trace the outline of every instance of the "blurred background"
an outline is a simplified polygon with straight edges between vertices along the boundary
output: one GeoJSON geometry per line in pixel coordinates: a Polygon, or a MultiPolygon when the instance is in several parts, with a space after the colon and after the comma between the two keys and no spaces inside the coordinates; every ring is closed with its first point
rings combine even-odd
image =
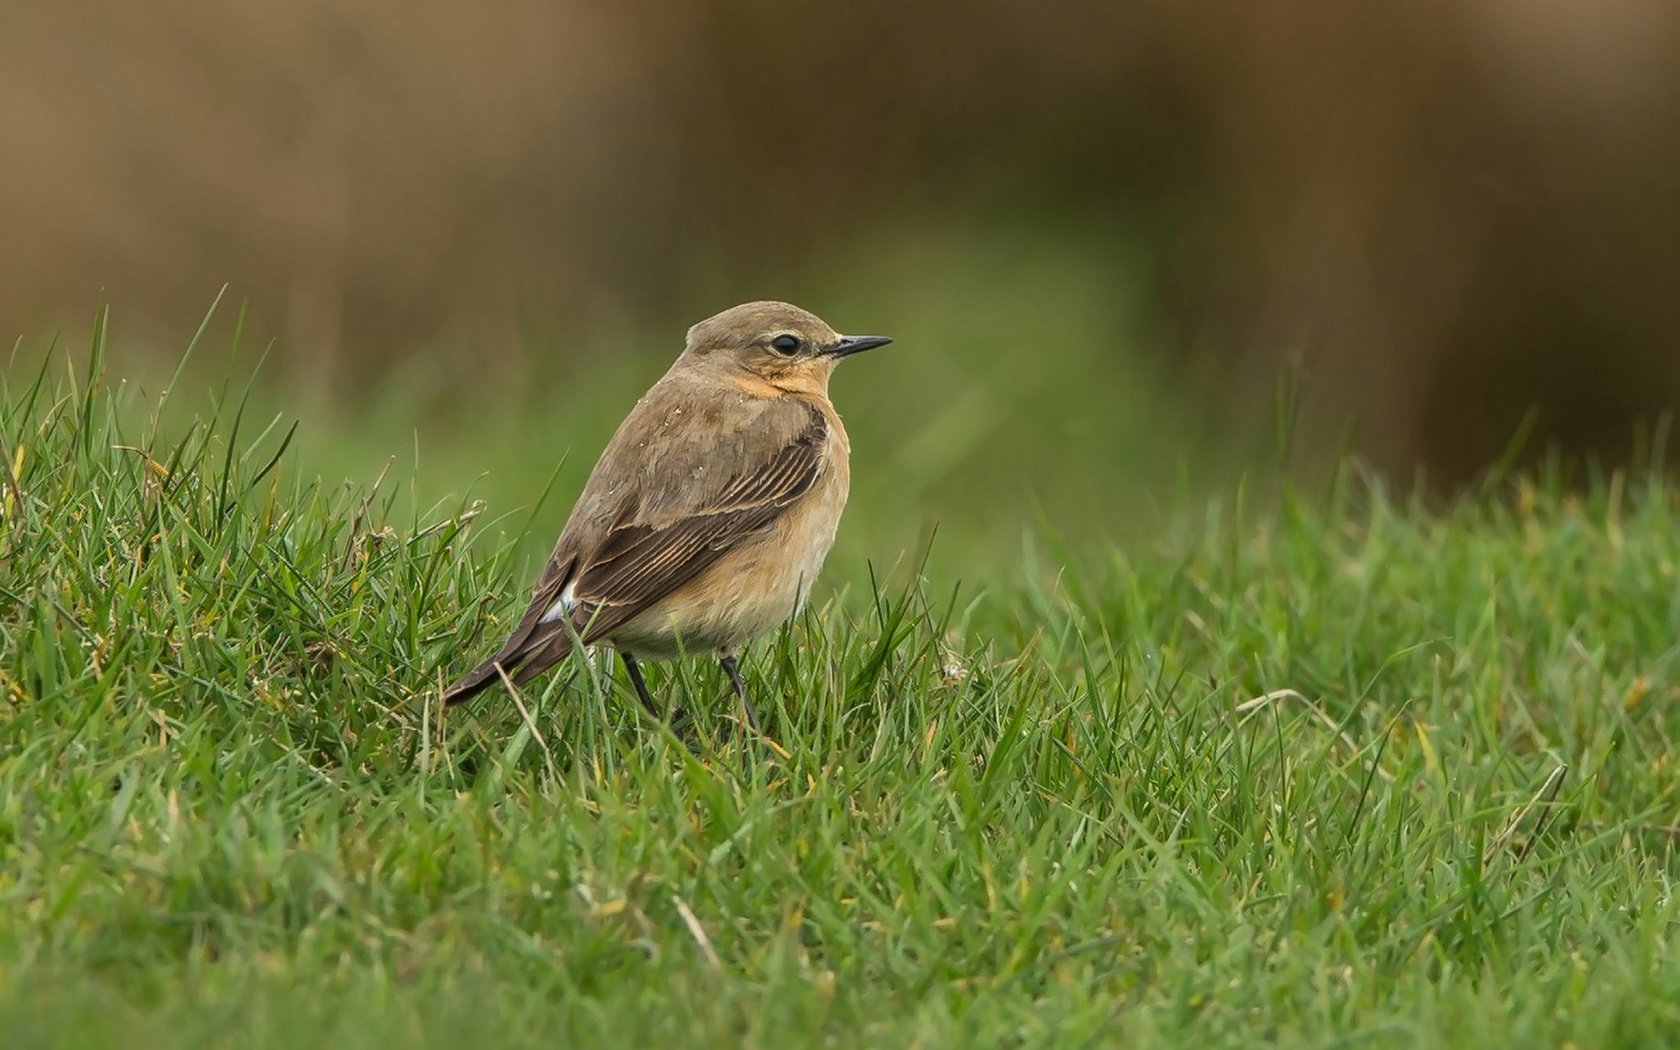
{"type": "Polygon", "coordinates": [[[1186,491],[1218,486],[1275,454],[1281,390],[1299,389],[1294,456],[1322,459],[1351,449],[1380,470],[1452,490],[1499,456],[1533,413],[1529,448],[1623,461],[1680,395],[1680,5],[1645,2],[1313,0],[1294,4],[981,0],[934,4],[507,0],[499,4],[57,0],[0,10],[0,329],[25,346],[82,346],[96,304],[112,306],[112,370],[131,376],[171,367],[221,285],[229,286],[214,332],[226,334],[242,302],[247,353],[270,347],[263,388],[271,404],[301,417],[308,461],[367,481],[389,455],[417,458],[420,490],[527,502],[568,450],[555,492],[574,491],[613,423],[674,354],[689,323],[745,298],[791,298],[844,330],[895,334],[894,348],[847,364],[835,394],[853,428],[865,522],[847,527],[856,543],[905,541],[962,508],[967,527],[1016,544],[1023,528],[1109,531],[1186,491]]]}

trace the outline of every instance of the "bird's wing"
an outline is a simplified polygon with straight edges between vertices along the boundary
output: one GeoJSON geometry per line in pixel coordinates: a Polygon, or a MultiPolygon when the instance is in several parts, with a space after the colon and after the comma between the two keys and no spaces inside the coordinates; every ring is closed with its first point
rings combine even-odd
{"type": "Polygon", "coordinates": [[[633,492],[619,501],[602,528],[588,530],[599,536],[598,542],[580,543],[569,525],[535,587],[530,605],[499,652],[444,691],[447,702],[462,702],[497,680],[503,671],[524,682],[565,656],[573,635],[590,644],[687,583],[737,544],[758,536],[814,485],[820,474],[829,427],[823,414],[812,406],[799,430],[769,453],[752,454],[750,442],[727,442],[716,453],[738,461],[722,483],[709,485],[689,504],[669,492],[653,493],[645,500],[633,492]],[[550,615],[565,594],[571,601],[569,617],[550,615]]]}
{"type": "Polygon", "coordinates": [[[577,604],[572,620],[586,643],[606,636],[630,618],[671,594],[741,542],[760,537],[784,512],[812,488],[820,474],[828,427],[821,413],[813,410],[804,429],[762,461],[745,465],[705,501],[670,520],[640,521],[633,501],[627,505],[591,556],[579,566],[572,583],[572,595],[577,604]]]}

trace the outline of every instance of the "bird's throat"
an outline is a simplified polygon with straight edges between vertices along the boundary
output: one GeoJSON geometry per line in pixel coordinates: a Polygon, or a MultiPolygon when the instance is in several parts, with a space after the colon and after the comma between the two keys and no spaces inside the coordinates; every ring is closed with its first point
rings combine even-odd
{"type": "Polygon", "coordinates": [[[826,382],[809,376],[799,375],[790,375],[770,379],[754,376],[731,377],[731,385],[748,397],[770,399],[793,396],[823,400],[827,399],[826,382]]]}

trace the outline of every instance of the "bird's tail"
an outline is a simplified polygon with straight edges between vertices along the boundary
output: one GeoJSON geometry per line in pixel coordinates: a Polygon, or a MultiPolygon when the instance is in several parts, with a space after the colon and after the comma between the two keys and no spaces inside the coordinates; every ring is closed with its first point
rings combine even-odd
{"type": "Polygon", "coordinates": [[[470,700],[479,693],[501,681],[504,675],[517,685],[523,685],[566,657],[573,647],[573,636],[562,623],[543,624],[527,634],[516,633],[496,654],[446,688],[441,695],[445,704],[451,706],[470,700]]]}

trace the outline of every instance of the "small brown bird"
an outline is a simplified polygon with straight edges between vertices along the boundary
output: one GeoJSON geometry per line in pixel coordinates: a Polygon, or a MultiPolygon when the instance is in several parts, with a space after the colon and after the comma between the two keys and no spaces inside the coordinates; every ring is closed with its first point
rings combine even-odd
{"type": "Polygon", "coordinates": [[[737,663],[740,644],[775,628],[800,609],[834,539],[849,488],[848,437],[828,396],[828,380],[840,359],[891,342],[882,336],[843,337],[805,309],[764,300],[734,307],[691,327],[683,353],[626,417],[598,460],[534,590],[529,607],[499,652],[444,691],[446,703],[463,702],[507,675],[516,685],[526,683],[567,656],[576,644],[604,643],[618,652],[642,705],[657,718],[661,715],[645,684],[637,659],[666,659],[685,651],[714,650],[755,731],[759,720],[746,694],[737,663]]]}

